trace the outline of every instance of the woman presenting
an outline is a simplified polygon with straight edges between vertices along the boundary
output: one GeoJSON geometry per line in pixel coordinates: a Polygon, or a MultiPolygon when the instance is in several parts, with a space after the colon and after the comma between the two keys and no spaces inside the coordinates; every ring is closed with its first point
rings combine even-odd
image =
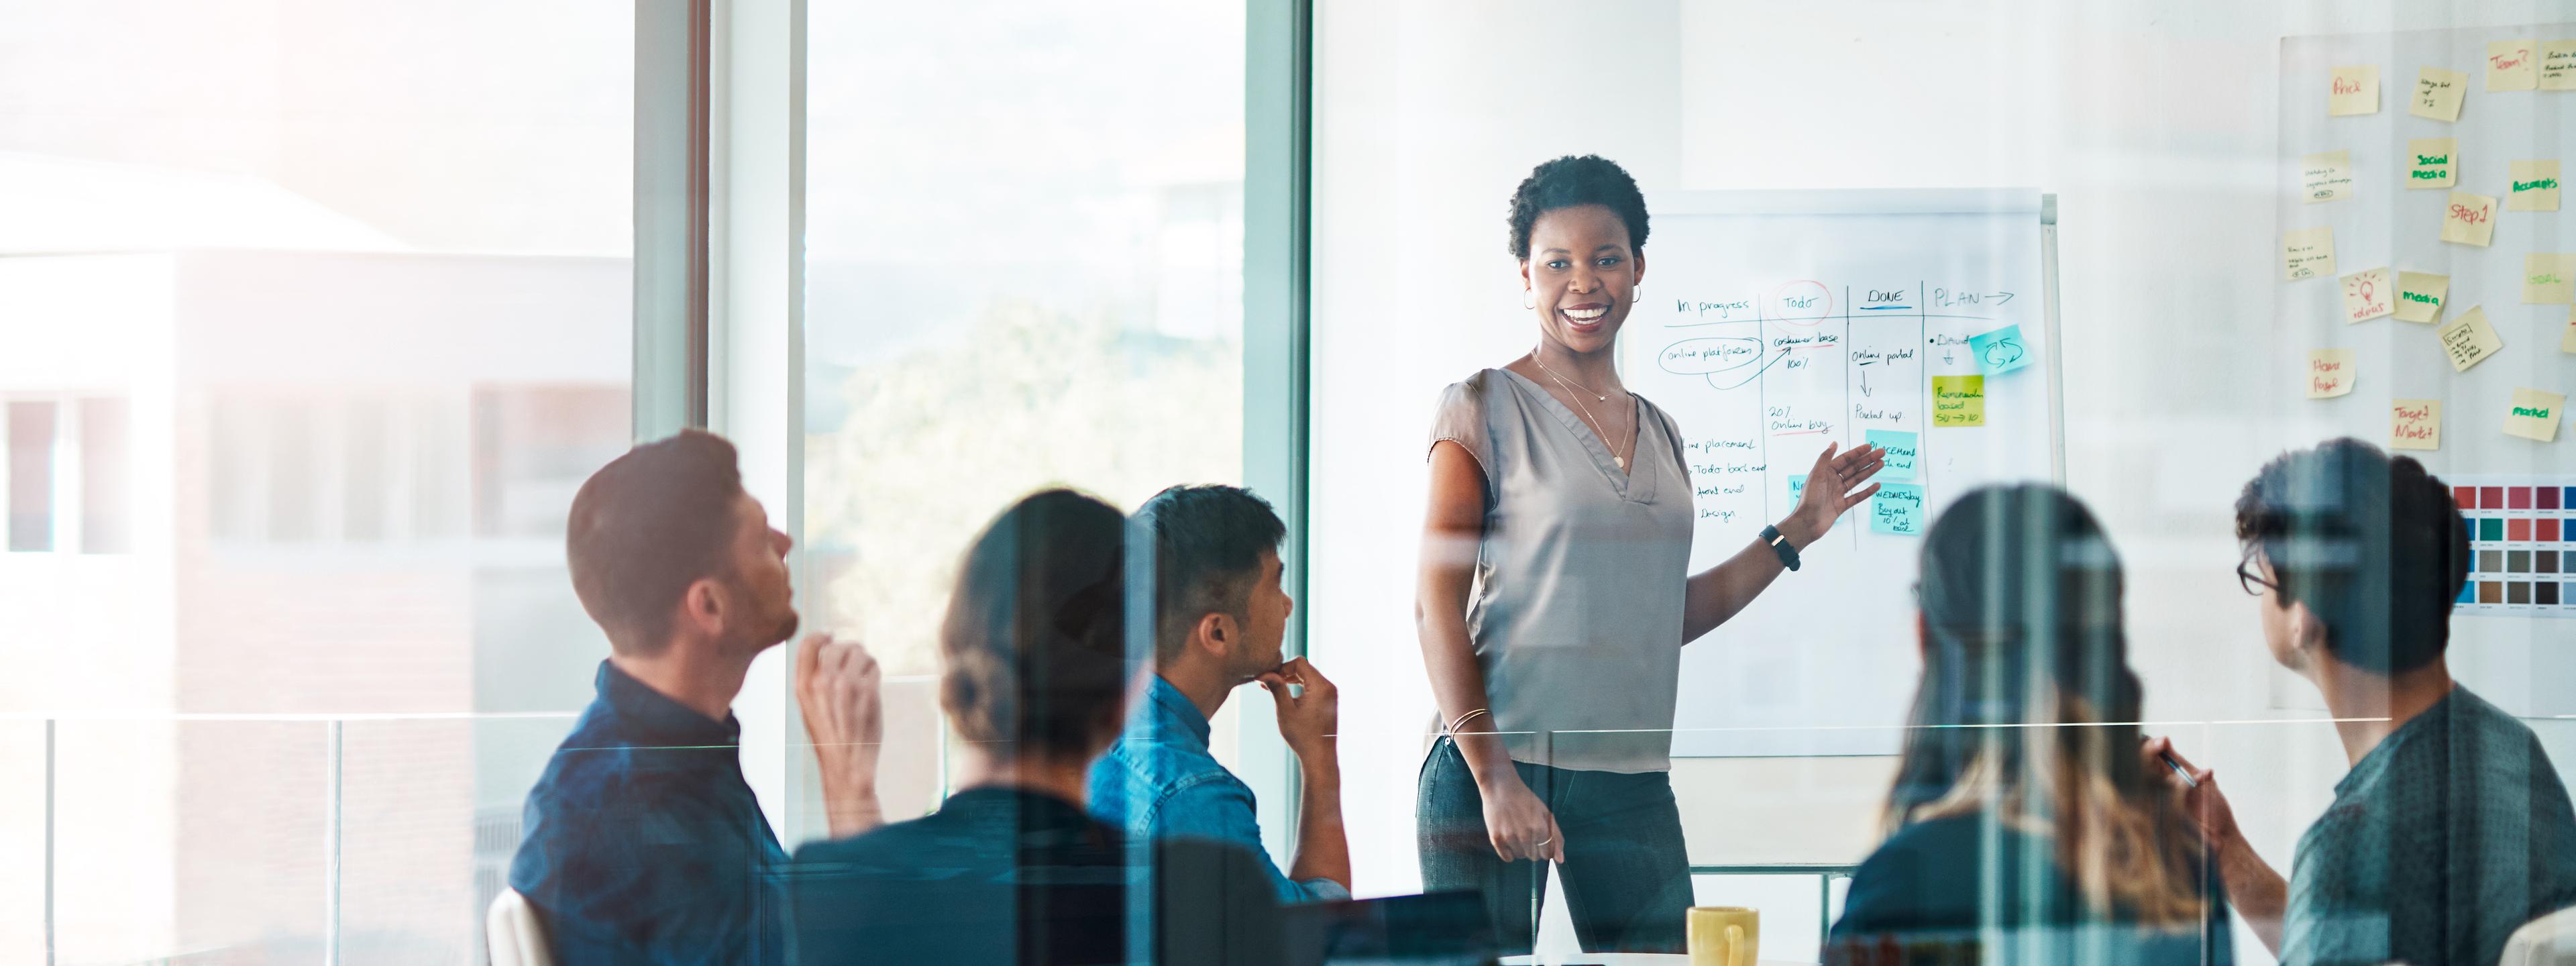
{"type": "Polygon", "coordinates": [[[1612,350],[1644,275],[1648,214],[1634,180],[1613,162],[1590,155],[1544,162],[1519,186],[1511,203],[1510,242],[1538,328],[1531,353],[1447,387],[1430,442],[1431,494],[1417,593],[1417,623],[1442,727],[1418,778],[1419,847],[1425,890],[1481,889],[1505,953],[1529,952],[1548,861],[1557,861],[1576,934],[1587,951],[1681,951],[1691,892],[1679,815],[1668,777],[1680,648],[1736,615],[1847,510],[1874,494],[1883,450],[1826,448],[1810,470],[1802,498],[1786,517],[1726,561],[1696,575],[1688,572],[1695,515],[1681,432],[1664,410],[1622,388],[1612,350]]]}

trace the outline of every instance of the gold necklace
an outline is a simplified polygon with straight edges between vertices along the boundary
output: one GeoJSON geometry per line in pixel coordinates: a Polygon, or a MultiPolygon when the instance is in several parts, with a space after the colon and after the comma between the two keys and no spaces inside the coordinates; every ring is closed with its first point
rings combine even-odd
{"type": "MultiPolygon", "coordinates": [[[[1607,433],[1577,395],[1574,400],[1587,423],[1595,430],[1596,437],[1608,446],[1607,433]]],[[[1540,361],[1535,348],[1531,354],[1532,362],[1552,379],[1568,389],[1569,395],[1573,397],[1576,386],[1540,361]]],[[[1627,468],[1624,457],[1619,455],[1616,448],[1611,453],[1615,465],[1624,472],[1627,468]]],[[[1606,401],[1606,396],[1585,388],[1584,392],[1594,394],[1597,401],[1606,401]]],[[[1632,420],[1629,437],[1633,437],[1636,428],[1632,420]]],[[[1626,448],[1628,440],[1624,440],[1620,448],[1626,448]]]]}
{"type": "MultiPolygon", "coordinates": [[[[1545,365],[1535,347],[1530,354],[1533,362],[1545,373],[1562,384],[1571,382],[1545,365]]],[[[1584,392],[1595,395],[1596,401],[1606,401],[1606,394],[1601,394],[1579,384],[1571,384],[1570,388],[1582,388],[1584,392]]]]}

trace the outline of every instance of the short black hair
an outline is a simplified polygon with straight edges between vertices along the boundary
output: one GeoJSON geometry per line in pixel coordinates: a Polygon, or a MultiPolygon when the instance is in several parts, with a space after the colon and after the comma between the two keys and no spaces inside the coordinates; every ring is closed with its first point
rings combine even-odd
{"type": "Polygon", "coordinates": [[[1541,163],[1519,184],[1512,197],[1509,218],[1511,255],[1525,262],[1530,256],[1530,240],[1536,218],[1549,211],[1587,205],[1606,206],[1627,228],[1632,252],[1641,252],[1648,236],[1648,215],[1642,193],[1631,176],[1616,163],[1596,155],[1568,156],[1541,163]]]}
{"type": "Polygon", "coordinates": [[[743,492],[736,448],[718,435],[686,428],[670,437],[637,445],[592,474],[575,494],[567,522],[567,562],[576,594],[588,615],[606,632],[616,653],[649,658],[667,647],[675,609],[695,580],[731,573],[731,545],[737,531],[736,502],[743,492]]]}
{"type": "Polygon", "coordinates": [[[1124,718],[1124,697],[1130,668],[1125,633],[1125,549],[1129,538],[1127,516],[1100,500],[1068,490],[1050,489],[1027,496],[1003,512],[978,536],[965,555],[938,640],[943,658],[940,700],[958,734],[998,758],[1015,759],[1034,753],[1066,761],[1094,757],[1114,738],[1124,718]]]}
{"type": "Polygon", "coordinates": [[[1168,661],[1179,654],[1196,622],[1209,613],[1225,613],[1246,620],[1251,589],[1261,573],[1261,552],[1277,550],[1287,531],[1284,523],[1265,500],[1245,489],[1222,485],[1187,485],[1167,488],[1138,509],[1138,518],[1153,535],[1156,579],[1156,659],[1168,661]]]}
{"type": "Polygon", "coordinates": [[[2412,457],[2391,457],[2360,439],[2342,438],[2276,457],[2246,484],[2235,506],[2236,535],[2249,554],[2259,551],[2270,566],[2283,604],[2302,603],[2324,623],[2327,649],[2340,661],[2382,676],[2413,670],[2436,660],[2447,649],[2450,612],[2470,570],[2468,526],[2446,485],[2412,457]]]}

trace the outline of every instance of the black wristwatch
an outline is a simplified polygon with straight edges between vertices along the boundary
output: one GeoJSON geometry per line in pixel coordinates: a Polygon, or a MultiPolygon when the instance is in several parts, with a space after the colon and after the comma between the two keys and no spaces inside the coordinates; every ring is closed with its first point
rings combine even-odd
{"type": "Polygon", "coordinates": [[[1759,535],[1762,541],[1770,545],[1786,568],[1791,571],[1797,571],[1800,567],[1800,558],[1797,550],[1775,525],[1766,525],[1759,535]]]}

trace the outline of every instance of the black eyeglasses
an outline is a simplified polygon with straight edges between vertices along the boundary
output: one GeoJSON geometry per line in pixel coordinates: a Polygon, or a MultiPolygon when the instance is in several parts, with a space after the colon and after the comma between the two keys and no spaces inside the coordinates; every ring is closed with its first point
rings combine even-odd
{"type": "Polygon", "coordinates": [[[2253,557],[2249,554],[2237,566],[2235,571],[2240,580],[2241,587],[2250,595],[2260,597],[2268,591],[2277,592],[2280,588],[2279,584],[2262,576],[2252,567],[2253,557]]]}

